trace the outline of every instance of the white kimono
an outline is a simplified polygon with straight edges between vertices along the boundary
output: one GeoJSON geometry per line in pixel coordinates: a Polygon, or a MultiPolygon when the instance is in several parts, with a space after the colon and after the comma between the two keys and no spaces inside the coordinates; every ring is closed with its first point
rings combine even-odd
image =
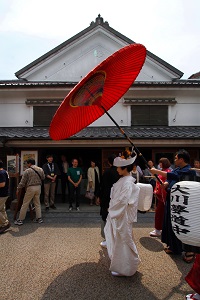
{"type": "Polygon", "coordinates": [[[105,228],[104,228],[107,245],[108,254],[111,260],[110,271],[113,271],[125,276],[132,276],[137,270],[140,260],[136,246],[133,240],[133,235],[132,228],[133,222],[137,222],[137,211],[139,192],[140,190],[134,182],[136,180],[131,176],[124,176],[117,181],[113,186],[111,190],[111,198],[109,208],[109,213],[107,219],[105,228]]]}

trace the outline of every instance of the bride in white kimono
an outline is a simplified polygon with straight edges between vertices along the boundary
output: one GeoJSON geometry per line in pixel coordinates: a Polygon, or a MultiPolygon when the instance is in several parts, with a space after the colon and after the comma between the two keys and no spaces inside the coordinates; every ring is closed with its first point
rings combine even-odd
{"type": "Polygon", "coordinates": [[[106,239],[108,255],[111,260],[110,270],[113,276],[132,276],[137,270],[140,260],[136,246],[133,239],[132,224],[137,221],[137,212],[139,193],[139,187],[134,183],[135,179],[129,174],[132,169],[132,165],[136,157],[125,159],[118,157],[114,159],[114,166],[116,166],[118,173],[122,176],[113,186],[111,190],[111,198],[109,208],[109,212],[104,230],[106,239]]]}

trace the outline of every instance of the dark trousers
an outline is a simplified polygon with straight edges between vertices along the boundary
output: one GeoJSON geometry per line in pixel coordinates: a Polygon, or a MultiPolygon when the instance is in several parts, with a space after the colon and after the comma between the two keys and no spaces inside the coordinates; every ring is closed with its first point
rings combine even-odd
{"type": "Polygon", "coordinates": [[[182,247],[182,243],[176,236],[172,228],[171,215],[171,208],[170,193],[168,190],[165,206],[164,216],[162,232],[161,241],[167,245],[171,251],[175,254],[181,254],[182,250],[183,251],[182,247]]]}
{"type": "Polygon", "coordinates": [[[79,207],[80,195],[80,185],[77,187],[73,187],[75,186],[70,184],[69,186],[70,190],[69,206],[70,207],[72,207],[72,205],[75,199],[76,205],[76,207],[79,207]]]}

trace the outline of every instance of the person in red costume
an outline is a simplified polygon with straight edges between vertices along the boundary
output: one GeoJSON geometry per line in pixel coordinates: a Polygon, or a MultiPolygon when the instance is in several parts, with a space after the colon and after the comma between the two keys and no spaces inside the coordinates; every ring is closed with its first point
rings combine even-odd
{"type": "Polygon", "coordinates": [[[192,268],[188,274],[185,278],[186,281],[190,286],[196,293],[190,294],[189,293],[186,297],[187,300],[191,299],[196,300],[200,300],[200,254],[197,254],[194,262],[192,268]]]}
{"type": "MultiPolygon", "coordinates": [[[[159,181],[156,181],[156,185],[154,191],[154,193],[156,197],[156,201],[155,220],[155,228],[150,234],[151,237],[157,237],[161,236],[161,232],[163,224],[164,216],[165,204],[167,192],[166,191],[161,185],[159,181]]],[[[171,165],[169,160],[168,159],[163,157],[159,161],[159,166],[161,170],[167,172],[171,172],[170,165],[171,165]]],[[[163,175],[158,175],[158,176],[162,182],[165,182],[166,181],[166,177],[161,176],[163,175]]]]}

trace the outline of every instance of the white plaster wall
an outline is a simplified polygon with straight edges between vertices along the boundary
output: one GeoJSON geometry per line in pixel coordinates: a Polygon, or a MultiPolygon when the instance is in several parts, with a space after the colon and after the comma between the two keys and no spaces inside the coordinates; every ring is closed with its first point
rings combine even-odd
{"type": "MultiPolygon", "coordinates": [[[[197,97],[193,99],[194,98],[189,99],[186,97],[178,97],[178,103],[173,106],[169,106],[168,113],[169,126],[200,126],[200,102],[197,97]]],[[[109,113],[117,123],[121,126],[131,126],[131,106],[123,105],[123,99],[120,99],[118,103],[109,110],[109,113]]],[[[92,126],[114,126],[114,124],[105,113],[103,116],[90,125],[92,126]]]]}
{"type": "MultiPolygon", "coordinates": [[[[26,98],[22,97],[15,98],[13,94],[13,98],[11,96],[7,99],[0,97],[0,127],[24,127],[33,126],[33,107],[25,105],[26,98]]],[[[195,97],[191,97],[191,91],[189,92],[190,96],[186,95],[182,90],[182,96],[176,96],[177,104],[173,106],[169,106],[168,114],[169,116],[169,126],[200,126],[200,98],[196,95],[195,97]]],[[[123,98],[109,110],[110,114],[114,119],[120,126],[131,126],[131,107],[123,104],[123,98]]],[[[89,126],[114,126],[114,124],[108,116],[105,113],[103,116],[89,126]]],[[[165,97],[164,93],[161,97],[165,97]]]]}
{"type": "Polygon", "coordinates": [[[143,66],[137,78],[136,77],[136,81],[171,81],[173,76],[172,75],[172,74],[166,71],[157,64],[151,60],[147,59],[149,58],[147,57],[143,66]]]}
{"type": "Polygon", "coordinates": [[[176,97],[177,102],[180,104],[189,104],[191,105],[196,104],[200,104],[200,93],[199,89],[197,90],[192,90],[194,91],[189,90],[187,91],[183,91],[179,92],[179,93],[176,97]]]}
{"type": "MultiPolygon", "coordinates": [[[[99,64],[105,59],[112,54],[112,52],[98,44],[93,44],[87,52],[83,53],[76,53],[76,50],[72,51],[70,59],[67,58],[65,52],[62,56],[55,58],[57,59],[52,60],[51,64],[43,65],[41,69],[38,69],[35,73],[30,76],[26,77],[28,80],[43,81],[61,81],[78,82],[84,77],[99,64]]],[[[173,77],[169,72],[165,72],[158,66],[154,62],[146,60],[146,61],[136,80],[137,81],[171,81],[173,77]]]]}
{"type": "MultiPolygon", "coordinates": [[[[108,112],[115,121],[116,121],[119,126],[130,126],[131,122],[130,107],[128,106],[123,106],[122,104],[122,100],[120,100],[117,104],[112,107],[108,112]]],[[[99,127],[104,126],[116,126],[107,114],[104,114],[104,115],[90,125],[91,126],[95,126],[99,127]]]]}
{"type": "Polygon", "coordinates": [[[28,80],[42,80],[46,81],[49,80],[58,81],[56,80],[65,81],[70,81],[74,82],[79,81],[90,71],[110,55],[125,45],[121,45],[112,40],[105,35],[100,32],[88,36],[87,40],[83,39],[77,41],[77,42],[67,46],[67,47],[58,53],[36,67],[30,73],[25,76],[28,80]]]}
{"type": "Polygon", "coordinates": [[[170,106],[169,109],[169,126],[200,126],[200,104],[182,103],[183,104],[179,103],[174,106],[170,106]]]}
{"type": "Polygon", "coordinates": [[[17,104],[0,104],[0,126],[3,127],[32,127],[33,125],[33,111],[32,107],[28,107],[24,104],[19,104],[21,103],[17,104]]]}
{"type": "MultiPolygon", "coordinates": [[[[168,112],[169,120],[169,126],[200,126],[200,104],[192,104],[189,103],[185,104],[177,104],[174,106],[169,106],[168,112]]],[[[118,124],[123,127],[124,126],[131,126],[131,107],[122,105],[121,101],[114,106],[114,107],[109,110],[109,113],[118,124]]],[[[93,126],[114,126],[114,124],[106,114],[100,118],[90,125],[93,126]]]]}
{"type": "Polygon", "coordinates": [[[84,53],[80,53],[76,57],[76,50],[72,50],[72,55],[69,60],[65,54],[59,57],[52,60],[51,64],[46,65],[42,66],[42,68],[37,70],[33,75],[27,77],[28,80],[45,81],[61,81],[78,82],[91,70],[103,60],[108,56],[107,51],[98,45],[93,45],[93,47],[83,54],[84,53]],[[103,59],[96,58],[94,54],[95,52],[101,53],[103,59]]]}

